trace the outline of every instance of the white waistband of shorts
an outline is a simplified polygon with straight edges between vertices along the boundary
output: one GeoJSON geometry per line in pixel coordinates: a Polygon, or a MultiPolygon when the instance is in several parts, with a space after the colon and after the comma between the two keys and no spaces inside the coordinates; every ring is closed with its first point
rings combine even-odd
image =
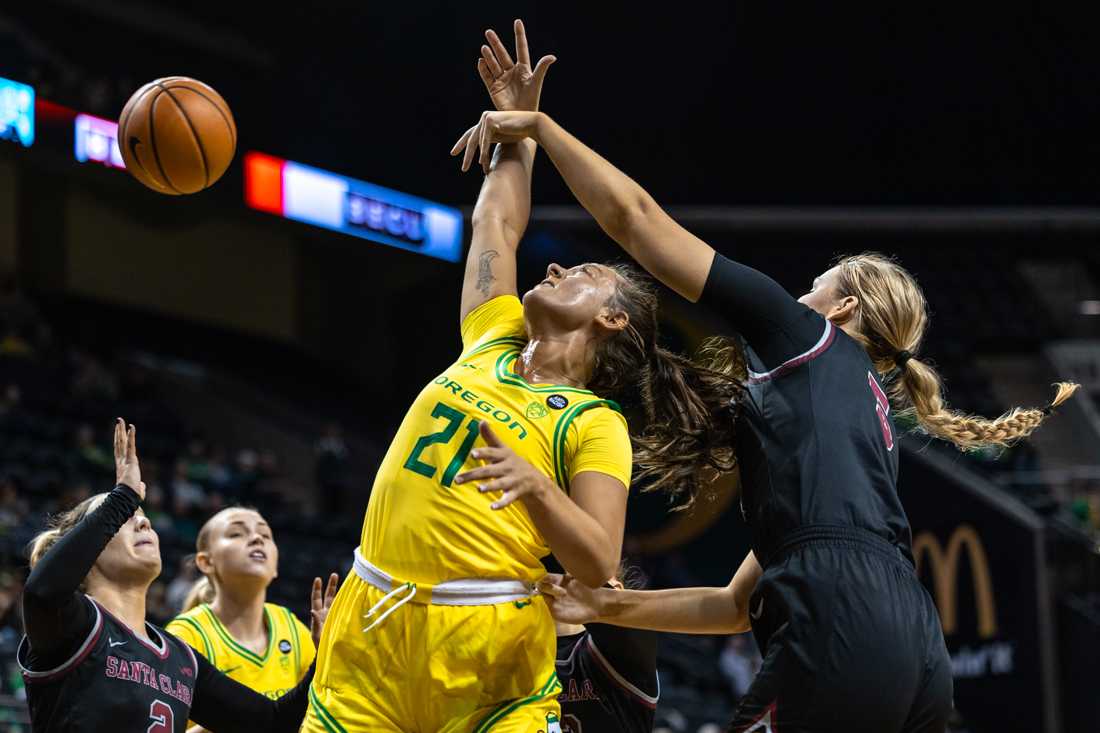
{"type": "MultiPolygon", "coordinates": [[[[489,605],[527,599],[536,594],[536,589],[523,581],[515,580],[471,579],[455,579],[432,585],[422,584],[415,584],[423,595],[417,595],[414,601],[421,601],[435,605],[458,606],[489,605]]],[[[363,558],[358,547],[355,549],[353,566],[354,572],[365,582],[382,591],[391,592],[395,586],[394,578],[363,558]]],[[[399,587],[403,583],[399,581],[395,584],[399,587]]]]}

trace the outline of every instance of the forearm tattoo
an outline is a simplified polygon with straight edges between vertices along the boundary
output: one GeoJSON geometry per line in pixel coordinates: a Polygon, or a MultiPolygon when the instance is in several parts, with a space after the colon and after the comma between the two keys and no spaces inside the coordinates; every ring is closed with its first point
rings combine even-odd
{"type": "Polygon", "coordinates": [[[484,296],[488,296],[492,282],[496,279],[492,273],[491,264],[492,260],[500,256],[496,250],[489,250],[479,255],[479,263],[476,287],[484,296]]]}

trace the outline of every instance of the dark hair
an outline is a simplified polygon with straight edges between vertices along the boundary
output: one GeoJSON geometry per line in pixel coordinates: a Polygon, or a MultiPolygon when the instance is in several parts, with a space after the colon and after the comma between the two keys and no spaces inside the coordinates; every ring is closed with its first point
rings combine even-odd
{"type": "Polygon", "coordinates": [[[744,363],[742,352],[726,339],[713,338],[706,341],[693,360],[658,346],[658,300],[654,283],[630,265],[607,265],[618,275],[616,293],[608,300],[608,306],[629,316],[627,328],[598,345],[595,366],[587,386],[602,397],[637,396],[644,425],[633,436],[635,471],[634,482],[646,491],[664,490],[681,509],[691,505],[712,477],[704,474],[731,471],[737,463],[733,447],[734,417],[732,410],[743,393],[744,363]]]}

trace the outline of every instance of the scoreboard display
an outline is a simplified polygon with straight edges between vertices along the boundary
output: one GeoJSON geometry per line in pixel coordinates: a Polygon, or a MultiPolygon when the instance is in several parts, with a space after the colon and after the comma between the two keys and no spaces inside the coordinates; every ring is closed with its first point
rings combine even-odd
{"type": "Polygon", "coordinates": [[[453,262],[459,261],[462,253],[463,219],[461,212],[456,209],[380,186],[261,153],[249,152],[244,156],[245,198],[247,205],[254,209],[381,243],[453,262]]]}
{"type": "Polygon", "coordinates": [[[0,78],[0,138],[15,142],[29,148],[35,140],[35,93],[33,87],[18,82],[0,78]]]}

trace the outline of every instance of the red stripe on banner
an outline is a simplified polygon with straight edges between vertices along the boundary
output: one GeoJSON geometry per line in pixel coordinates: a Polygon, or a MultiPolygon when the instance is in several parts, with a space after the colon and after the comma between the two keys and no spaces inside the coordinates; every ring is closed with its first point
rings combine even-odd
{"type": "Polygon", "coordinates": [[[251,208],[283,216],[283,170],[286,160],[261,153],[249,151],[244,155],[244,170],[245,202],[251,208]]]}

